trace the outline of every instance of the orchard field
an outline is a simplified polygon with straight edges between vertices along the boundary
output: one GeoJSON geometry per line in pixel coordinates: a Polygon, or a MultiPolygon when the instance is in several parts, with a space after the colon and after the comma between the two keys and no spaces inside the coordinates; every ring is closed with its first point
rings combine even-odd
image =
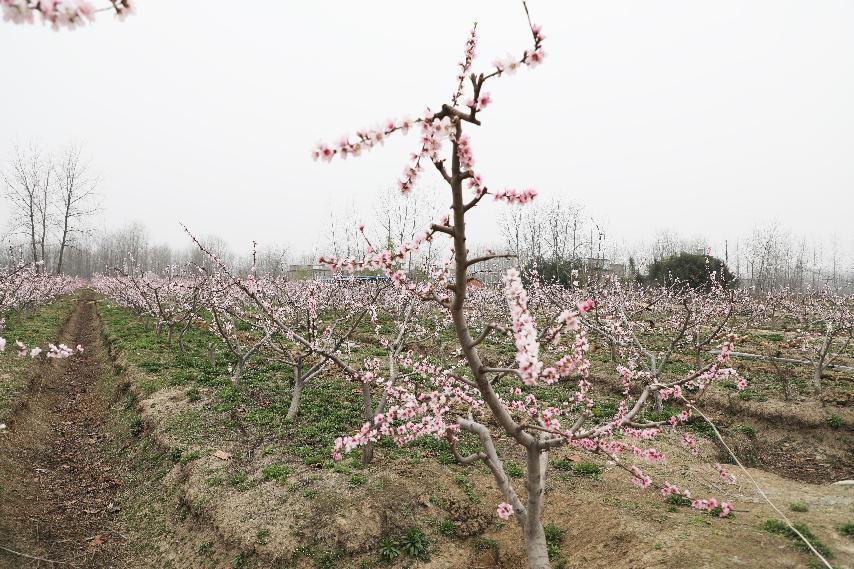
{"type": "MultiPolygon", "coordinates": [[[[476,60],[480,28],[471,26],[446,99],[411,118],[390,119],[309,151],[320,176],[344,159],[380,153],[386,141],[408,135],[413,149],[390,197],[378,205],[380,230],[331,214],[333,246],[307,263],[287,265],[253,248],[239,260],[219,241],[183,227],[190,253],[141,247],[137,231],[107,235],[97,247],[87,242],[97,184],[74,146],[57,158],[17,148],[0,180],[13,212],[5,266],[0,273],[0,568],[64,567],[123,568],[612,568],[854,567],[854,288],[837,261],[849,253],[834,246],[830,266],[806,268],[807,245],[797,251],[772,231],[757,236],[745,271],[730,266],[728,240],[721,259],[683,243],[656,250],[646,264],[606,262],[603,230],[558,200],[542,203],[535,189],[494,185],[473,154],[474,134],[499,111],[490,90],[499,94],[508,77],[535,71],[545,60],[546,35],[524,2],[519,17],[527,43],[489,64],[476,60]],[[475,244],[477,227],[499,219],[480,215],[489,205],[506,210],[501,247],[475,244]],[[443,209],[424,207],[426,184],[443,209]]],[[[6,20],[77,29],[101,13],[85,1],[0,0],[6,20]]],[[[125,20],[137,3],[111,0],[104,9],[125,20]]]]}
{"type": "MultiPolygon", "coordinates": [[[[526,455],[475,400],[451,324],[441,307],[408,298],[386,281],[247,279],[198,270],[179,276],[102,276],[89,283],[61,282],[33,300],[8,305],[6,336],[33,336],[87,347],[69,358],[4,357],[3,512],[4,547],[33,556],[90,566],[169,567],[520,567],[526,562],[518,526],[494,511],[506,499],[484,461],[460,464],[485,448],[476,435],[459,430],[449,443],[446,422],[463,411],[481,419],[509,487],[526,499],[526,455]],[[294,403],[295,378],[302,378],[300,402],[294,403]],[[367,416],[377,432],[362,439],[367,416]],[[377,418],[385,415],[392,428],[386,433],[377,418]]],[[[689,384],[681,391],[691,403],[664,396],[659,409],[654,402],[608,437],[607,451],[572,442],[549,452],[542,517],[549,561],[556,567],[657,567],[804,566],[815,561],[757,492],[756,484],[835,566],[845,567],[851,557],[852,490],[843,483],[852,473],[852,364],[849,329],[831,342],[835,365],[822,373],[817,390],[811,366],[728,357],[733,370],[699,387],[689,384]],[[632,486],[634,463],[651,479],[632,486]],[[713,499],[729,506],[724,510],[691,501],[713,499]]],[[[781,294],[762,297],[716,289],[702,293],[640,287],[533,285],[528,289],[527,310],[540,329],[548,329],[557,306],[576,306],[577,299],[597,298],[573,337],[542,348],[545,362],[556,358],[588,328],[583,388],[573,376],[527,387],[509,372],[497,372],[491,384],[519,425],[539,414],[552,431],[584,414],[586,429],[612,425],[626,415],[626,401],[638,400],[638,379],[655,354],[658,385],[673,385],[719,359],[721,346],[732,340],[738,352],[792,359],[814,358],[826,341],[824,322],[801,323],[797,306],[850,306],[851,298],[781,294]],[[705,339],[698,367],[694,338],[705,339]],[[592,405],[575,402],[580,389],[592,405]]],[[[478,346],[486,368],[514,368],[516,356],[504,286],[469,288],[469,318],[495,328],[478,346]]],[[[5,563],[27,566],[35,561],[6,554],[5,563]]]]}

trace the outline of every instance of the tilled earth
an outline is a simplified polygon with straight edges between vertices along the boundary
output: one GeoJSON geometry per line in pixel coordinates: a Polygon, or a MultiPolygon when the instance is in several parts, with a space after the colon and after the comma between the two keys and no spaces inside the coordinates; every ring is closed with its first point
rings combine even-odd
{"type": "Polygon", "coordinates": [[[0,436],[0,568],[65,566],[95,568],[124,567],[127,557],[123,551],[126,546],[118,518],[121,478],[111,460],[107,430],[107,405],[98,394],[98,379],[110,373],[100,342],[99,328],[92,299],[83,297],[64,328],[61,339],[73,346],[82,345],[86,351],[63,361],[45,361],[35,369],[28,399],[0,436]]]}

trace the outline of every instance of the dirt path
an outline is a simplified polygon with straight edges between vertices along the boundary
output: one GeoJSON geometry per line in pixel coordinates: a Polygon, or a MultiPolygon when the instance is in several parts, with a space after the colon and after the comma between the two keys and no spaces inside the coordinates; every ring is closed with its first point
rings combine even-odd
{"type": "Polygon", "coordinates": [[[107,428],[109,403],[99,388],[99,380],[111,373],[101,341],[93,299],[82,297],[61,334],[61,339],[70,345],[82,344],[86,351],[67,360],[43,363],[36,369],[27,400],[0,437],[0,548],[0,568],[67,567],[105,568],[127,566],[126,546],[118,518],[121,483],[120,466],[113,463],[107,428]],[[5,551],[12,550],[31,557],[5,551]]]}

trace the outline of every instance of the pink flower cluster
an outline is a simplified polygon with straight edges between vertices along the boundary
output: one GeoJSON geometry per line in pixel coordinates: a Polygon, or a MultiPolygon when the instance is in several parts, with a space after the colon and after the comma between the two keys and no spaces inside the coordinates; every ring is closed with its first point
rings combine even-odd
{"type": "Polygon", "coordinates": [[[457,77],[457,87],[451,98],[452,105],[456,106],[462,93],[466,76],[470,72],[475,56],[475,51],[477,43],[477,36],[476,32],[477,24],[475,23],[472,28],[467,39],[466,44],[463,61],[458,64],[459,70],[457,77]]]}
{"type": "Polygon", "coordinates": [[[510,518],[514,511],[513,506],[505,502],[503,502],[498,505],[497,510],[497,514],[500,519],[506,520],[510,518]]]}
{"type": "MultiPolygon", "coordinates": [[[[728,516],[733,509],[732,503],[724,501],[720,504],[716,498],[712,497],[707,499],[695,499],[691,501],[691,507],[698,510],[711,512],[720,507],[719,517],[723,518],[728,516]]],[[[687,500],[691,500],[692,498],[690,491],[686,489],[682,491],[676,486],[665,481],[665,484],[661,491],[662,496],[667,497],[671,495],[677,495],[687,500]]]]}
{"type": "Polygon", "coordinates": [[[635,465],[631,465],[631,470],[633,475],[631,481],[636,485],[644,489],[646,489],[650,486],[652,481],[651,477],[647,475],[639,468],[635,465]]]}
{"type": "Polygon", "coordinates": [[[495,201],[504,201],[510,204],[516,204],[521,205],[531,202],[537,195],[537,191],[532,188],[523,190],[507,189],[495,194],[495,201]]]}
{"type": "Polygon", "coordinates": [[[383,143],[387,137],[396,132],[407,134],[414,124],[424,119],[413,120],[406,118],[399,120],[387,120],[382,127],[360,130],[355,133],[356,141],[351,141],[348,136],[342,137],[338,144],[333,147],[319,143],[312,152],[312,158],[316,160],[321,159],[326,162],[330,162],[334,156],[340,155],[343,160],[350,156],[359,157],[363,151],[369,150],[383,143]]]}
{"type": "MultiPolygon", "coordinates": [[[[46,357],[52,359],[62,359],[67,358],[77,353],[81,353],[85,350],[79,343],[76,348],[72,348],[62,343],[56,345],[49,342],[46,357]]],[[[45,351],[37,346],[30,349],[23,342],[16,340],[15,344],[17,356],[21,358],[28,356],[34,359],[45,351]]],[[[0,338],[0,352],[4,352],[7,344],[6,338],[0,338]]]]}
{"type": "Polygon", "coordinates": [[[682,436],[682,441],[685,446],[687,446],[692,455],[698,456],[699,454],[698,444],[696,438],[684,432],[682,436]]]}
{"type": "MultiPolygon", "coordinates": [[[[39,13],[43,21],[51,24],[54,29],[65,27],[71,29],[83,25],[94,20],[97,9],[87,0],[0,0],[0,7],[2,7],[4,20],[16,23],[34,23],[34,13],[39,13]]],[[[122,18],[132,12],[133,8],[130,0],[110,0],[117,15],[122,18]]]]}
{"type": "Polygon", "coordinates": [[[737,480],[735,476],[727,471],[720,463],[715,463],[714,467],[721,477],[722,478],[727,480],[730,484],[735,484],[737,480]]]}
{"type": "Polygon", "coordinates": [[[416,394],[411,386],[395,386],[388,389],[390,400],[396,401],[396,405],[391,405],[386,412],[375,416],[372,422],[365,422],[362,427],[355,435],[336,438],[332,455],[334,460],[341,460],[345,454],[370,442],[375,442],[384,436],[393,438],[398,445],[403,445],[424,436],[443,437],[449,432],[458,432],[459,426],[453,423],[446,422],[445,417],[453,403],[458,403],[475,411],[482,406],[483,402],[474,397],[470,387],[459,384],[454,377],[426,362],[413,364],[414,371],[433,381],[434,390],[416,394]]]}
{"type": "Polygon", "coordinates": [[[670,417],[668,421],[671,426],[675,428],[679,423],[683,423],[687,422],[690,416],[689,412],[686,410],[684,410],[678,414],[680,415],[675,415],[670,417]]]}
{"type": "Polygon", "coordinates": [[[528,295],[521,281],[520,275],[517,269],[511,267],[504,276],[505,294],[510,310],[517,354],[516,359],[519,365],[519,373],[522,380],[526,385],[536,385],[543,367],[539,359],[539,346],[535,321],[528,309],[528,295]]]}
{"type": "Polygon", "coordinates": [[[698,510],[707,511],[711,512],[716,509],[720,508],[719,517],[723,518],[728,516],[733,509],[732,503],[724,501],[720,504],[716,498],[712,497],[707,499],[698,499],[691,502],[691,507],[698,510]]]}
{"type": "Polygon", "coordinates": [[[506,73],[513,74],[517,69],[523,65],[533,68],[542,63],[545,57],[545,53],[542,48],[542,42],[545,38],[540,25],[533,25],[531,29],[535,42],[535,46],[532,52],[525,51],[521,59],[516,58],[509,56],[503,60],[496,60],[492,63],[498,74],[506,73]]]}

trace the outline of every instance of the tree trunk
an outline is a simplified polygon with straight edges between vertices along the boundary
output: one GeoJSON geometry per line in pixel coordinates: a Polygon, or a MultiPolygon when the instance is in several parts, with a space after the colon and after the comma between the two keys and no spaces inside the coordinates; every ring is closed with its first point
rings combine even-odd
{"type": "Polygon", "coordinates": [[[813,388],[816,392],[821,392],[821,380],[823,369],[823,362],[819,361],[814,361],[814,371],[812,384],[813,388]]]}
{"type": "Polygon", "coordinates": [[[300,377],[298,373],[296,374],[295,381],[290,405],[286,416],[286,420],[293,420],[296,416],[298,412],[301,396],[304,390],[305,380],[300,377]]]}
{"type": "Polygon", "coordinates": [[[362,447],[362,452],[361,461],[364,466],[368,466],[372,462],[374,454],[374,447],[372,442],[369,442],[362,447]]]}
{"type": "Polygon", "coordinates": [[[524,531],[524,536],[527,553],[529,569],[550,569],[551,565],[548,556],[548,550],[543,525],[540,519],[530,519],[524,531]]]}
{"type": "Polygon", "coordinates": [[[245,356],[239,358],[238,362],[234,370],[231,380],[233,385],[237,385],[241,376],[246,360],[245,356]]]}
{"type": "MultiPolygon", "coordinates": [[[[363,383],[363,416],[366,422],[373,424],[373,409],[371,387],[370,383],[363,383]]],[[[369,441],[362,449],[362,464],[366,466],[370,464],[373,458],[373,444],[369,441]]]]}
{"type": "Polygon", "coordinates": [[[209,342],[208,347],[208,360],[211,366],[215,368],[216,362],[216,354],[213,342],[209,342]]]}
{"type": "Polygon", "coordinates": [[[66,248],[68,231],[68,212],[66,211],[62,235],[58,255],[58,259],[56,269],[56,274],[62,274],[62,269],[64,254],[66,248]]]}
{"type": "Polygon", "coordinates": [[[529,569],[550,569],[551,565],[548,556],[548,550],[541,515],[545,485],[545,470],[548,458],[548,454],[528,447],[527,452],[527,480],[526,484],[528,493],[527,504],[527,513],[523,531],[523,535],[527,552],[529,569]]]}

